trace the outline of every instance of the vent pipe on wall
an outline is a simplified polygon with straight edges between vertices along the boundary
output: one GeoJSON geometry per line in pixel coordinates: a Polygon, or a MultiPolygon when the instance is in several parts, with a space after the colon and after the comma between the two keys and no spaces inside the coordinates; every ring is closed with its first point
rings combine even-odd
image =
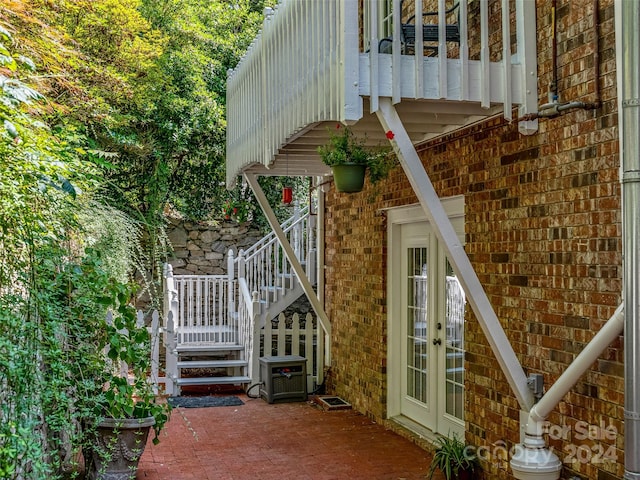
{"type": "Polygon", "coordinates": [[[622,333],[624,322],[623,307],[621,304],[613,315],[567,368],[540,400],[529,412],[526,421],[524,442],[516,448],[515,453],[510,462],[511,467],[515,478],[521,480],[555,480],[559,478],[562,466],[560,459],[546,444],[543,436],[547,418],[552,411],[602,353],[622,333]]]}
{"type": "Polygon", "coordinates": [[[640,22],[640,2],[633,0],[619,0],[616,4],[616,9],[620,8],[619,16],[621,29],[617,46],[622,51],[617,54],[618,70],[621,80],[622,88],[619,97],[619,110],[621,129],[622,174],[623,260],[623,298],[625,314],[624,363],[625,377],[625,480],[640,479],[640,391],[637,380],[640,373],[640,226],[638,206],[640,205],[640,149],[639,145],[640,133],[640,33],[637,26],[640,22]]]}

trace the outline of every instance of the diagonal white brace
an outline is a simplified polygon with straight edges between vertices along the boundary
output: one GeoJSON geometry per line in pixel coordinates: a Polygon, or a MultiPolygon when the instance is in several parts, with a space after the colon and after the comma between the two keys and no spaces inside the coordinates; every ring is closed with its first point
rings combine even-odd
{"type": "Polygon", "coordinates": [[[535,400],[527,385],[527,378],[478,278],[474,269],[448,217],[395,108],[389,98],[381,98],[377,115],[385,131],[394,133],[391,143],[428,219],[445,251],[449,260],[465,291],[470,304],[509,384],[522,409],[528,412],[534,404],[535,400]]]}
{"type": "Polygon", "coordinates": [[[276,217],[262,189],[257,180],[256,175],[245,173],[244,177],[255,195],[270,225],[282,247],[308,299],[312,306],[323,329],[329,337],[331,334],[331,326],[325,311],[316,294],[306,274],[276,217]]]}

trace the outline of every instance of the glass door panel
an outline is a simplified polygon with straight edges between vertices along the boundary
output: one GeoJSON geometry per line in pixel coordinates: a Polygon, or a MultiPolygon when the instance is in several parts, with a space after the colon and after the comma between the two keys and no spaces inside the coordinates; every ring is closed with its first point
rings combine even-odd
{"type": "Polygon", "coordinates": [[[407,329],[407,395],[422,403],[427,403],[427,387],[429,379],[428,364],[428,345],[427,341],[428,323],[428,248],[407,248],[407,269],[408,275],[406,280],[407,293],[407,318],[408,322],[407,329]]]}
{"type": "Polygon", "coordinates": [[[445,413],[464,422],[464,414],[463,410],[464,398],[464,322],[466,302],[465,293],[448,260],[445,258],[445,268],[446,272],[445,281],[445,325],[446,331],[445,354],[445,389],[446,393],[445,404],[445,413]]]}

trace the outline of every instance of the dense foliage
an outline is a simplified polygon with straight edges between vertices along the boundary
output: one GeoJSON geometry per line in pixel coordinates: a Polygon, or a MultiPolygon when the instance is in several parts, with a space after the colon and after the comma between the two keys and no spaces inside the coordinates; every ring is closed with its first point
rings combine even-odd
{"type": "MultiPolygon", "coordinates": [[[[240,186],[232,193],[224,188],[225,81],[227,69],[235,65],[262,21],[263,0],[4,0],[0,4],[0,479],[57,479],[75,472],[78,452],[87,438],[85,427],[101,416],[109,405],[119,404],[125,412],[131,405],[117,400],[107,385],[119,386],[104,368],[103,349],[117,341],[117,332],[104,324],[109,308],[131,320],[129,283],[133,276],[157,296],[158,267],[166,252],[163,211],[170,209],[192,219],[214,220],[222,218],[230,207],[242,212],[239,221],[255,217],[251,195],[240,186]]],[[[142,329],[132,342],[119,344],[123,356],[147,346],[142,329]]],[[[279,189],[266,188],[271,196],[279,196],[279,189]]]]}

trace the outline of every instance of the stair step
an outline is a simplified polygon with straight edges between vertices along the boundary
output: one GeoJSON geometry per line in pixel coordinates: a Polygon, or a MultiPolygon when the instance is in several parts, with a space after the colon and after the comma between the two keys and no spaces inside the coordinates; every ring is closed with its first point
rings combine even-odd
{"type": "Polygon", "coordinates": [[[263,286],[262,285],[261,290],[272,292],[277,291],[287,290],[286,289],[285,287],[275,286],[263,286]]]}
{"type": "Polygon", "coordinates": [[[240,376],[226,377],[204,377],[182,378],[177,379],[176,382],[179,386],[186,385],[202,385],[235,384],[247,384],[251,383],[251,378],[246,376],[240,376]]]}
{"type": "Polygon", "coordinates": [[[205,354],[210,353],[215,353],[231,351],[240,351],[244,349],[244,346],[235,344],[228,344],[206,345],[190,345],[180,345],[176,347],[177,353],[201,353],[205,354]]]}
{"type": "Polygon", "coordinates": [[[177,362],[178,368],[206,368],[247,367],[247,360],[198,360],[196,361],[181,361],[177,362]]]}

